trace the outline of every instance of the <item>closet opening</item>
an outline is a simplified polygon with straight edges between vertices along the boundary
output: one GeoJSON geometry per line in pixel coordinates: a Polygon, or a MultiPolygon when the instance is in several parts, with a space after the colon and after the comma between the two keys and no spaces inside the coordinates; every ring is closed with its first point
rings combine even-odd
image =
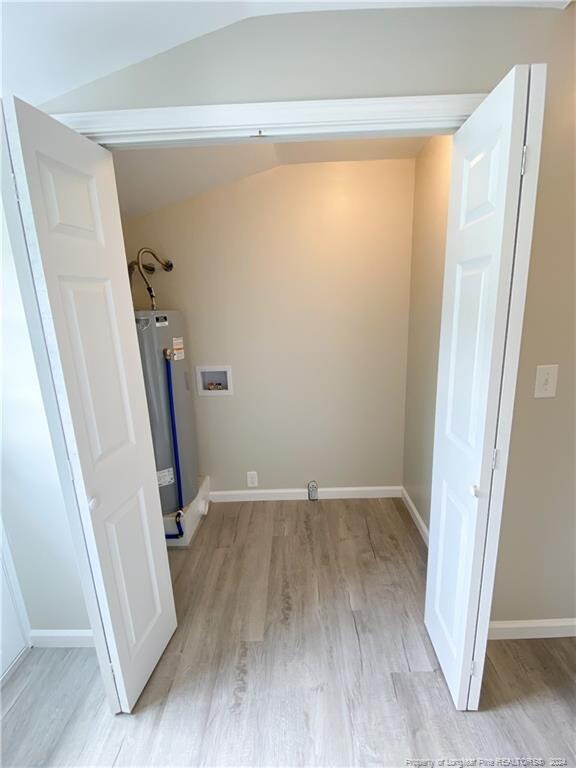
{"type": "MultiPolygon", "coordinates": [[[[290,498],[306,498],[309,481],[318,482],[320,498],[344,487],[349,495],[404,497],[422,532],[427,528],[431,481],[438,350],[450,177],[452,136],[438,136],[246,143],[143,149],[116,149],[113,153],[127,258],[133,264],[141,249],[148,248],[175,267],[145,275],[154,287],[156,310],[152,310],[147,282],[134,270],[131,282],[139,339],[146,333],[164,334],[163,347],[183,337],[181,373],[189,404],[181,410],[182,434],[195,433],[188,466],[198,466],[196,489],[209,486],[212,499],[265,499],[288,489],[290,498]],[[154,315],[153,328],[143,328],[146,315],[154,315]],[[180,313],[168,324],[167,310],[180,313]],[[230,395],[213,401],[208,395],[230,395]]],[[[206,508],[203,503],[185,515],[185,536],[170,542],[172,546],[188,543],[206,508]]],[[[177,481],[169,457],[157,460],[157,471],[164,474],[161,494],[177,481]]],[[[166,508],[165,531],[175,533],[173,514],[180,508],[175,494],[166,508]]],[[[163,365],[150,374],[163,384],[163,365]]]]}
{"type": "MultiPolygon", "coordinates": [[[[89,616],[112,711],[131,712],[140,696],[155,698],[155,682],[169,673],[176,701],[188,684],[187,672],[217,661],[276,664],[281,689],[294,682],[290,658],[302,652],[302,666],[330,675],[357,657],[361,673],[408,674],[441,669],[457,709],[477,709],[487,633],[494,566],[483,557],[486,537],[496,544],[500,519],[488,520],[490,498],[504,491],[493,449],[501,412],[511,411],[538,169],[520,163],[531,136],[538,159],[544,76],[519,66],[485,99],[456,134],[237,143],[113,150],[115,179],[108,152],[20,101],[9,116],[15,175],[30,187],[22,205],[44,209],[45,232],[24,216],[28,260],[16,252],[22,295],[36,295],[38,316],[61,346],[47,345],[45,372],[57,366],[54,403],[71,411],[54,446],[61,481],[63,448],[76,439],[79,449],[68,461],[82,529],[72,529],[89,616]],[[175,673],[167,668],[175,658],[164,650],[178,623],[172,642],[190,654],[175,673]],[[93,252],[99,259],[69,260],[62,237],[74,239],[72,254],[93,252]],[[138,340],[138,332],[155,331],[151,344],[138,340]],[[53,193],[69,208],[49,207],[53,193]],[[109,472],[101,493],[97,492],[99,473],[109,472]],[[72,195],[89,178],[88,195],[72,195]],[[235,658],[255,647],[257,659],[235,658]],[[126,263],[116,258],[123,238],[126,263]],[[122,486],[122,502],[108,489],[122,486]],[[427,536],[432,506],[438,514],[427,536]],[[122,224],[114,205],[117,186],[122,224]],[[530,83],[538,91],[527,106],[530,83]],[[169,548],[172,585],[165,564],[169,548]],[[334,654],[328,640],[340,637],[334,654]],[[476,250],[486,237],[491,249],[476,250]]],[[[498,448],[506,458],[509,428],[498,448]]]]}

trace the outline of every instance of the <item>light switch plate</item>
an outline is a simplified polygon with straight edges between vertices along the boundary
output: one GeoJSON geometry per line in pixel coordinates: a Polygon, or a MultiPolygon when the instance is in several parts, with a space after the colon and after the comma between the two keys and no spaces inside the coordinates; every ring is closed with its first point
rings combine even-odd
{"type": "Polygon", "coordinates": [[[536,371],[536,377],[534,395],[535,398],[554,398],[556,395],[559,366],[555,364],[553,365],[538,365],[536,371]]]}

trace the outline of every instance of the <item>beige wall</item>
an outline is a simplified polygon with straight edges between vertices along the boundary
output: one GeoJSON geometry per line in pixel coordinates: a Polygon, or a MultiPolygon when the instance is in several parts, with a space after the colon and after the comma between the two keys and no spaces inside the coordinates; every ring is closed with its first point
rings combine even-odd
{"type": "MultiPolygon", "coordinates": [[[[509,468],[509,478],[504,510],[492,618],[498,620],[537,618],[560,618],[574,615],[574,508],[570,498],[570,485],[573,481],[563,461],[557,468],[548,468],[562,485],[542,488],[538,482],[521,481],[519,464],[531,456],[536,479],[538,475],[538,458],[541,448],[529,420],[521,415],[532,406],[533,385],[530,368],[523,382],[521,367],[509,468]],[[547,563],[545,559],[553,547],[561,557],[547,563]],[[511,494],[522,503],[517,507],[509,503],[511,494]],[[525,583],[531,583],[532,593],[518,587],[525,583]],[[541,510],[534,504],[534,495],[541,497],[541,510]]],[[[424,520],[429,524],[438,348],[442,299],[442,280],[450,175],[450,138],[437,137],[427,143],[416,161],[406,402],[406,422],[404,468],[404,485],[424,520]]],[[[555,401],[541,401],[536,413],[539,418],[539,428],[546,431],[548,420],[556,415],[559,403],[555,401]]],[[[549,356],[536,362],[556,361],[553,351],[549,356]]],[[[549,242],[554,242],[555,232],[548,229],[549,242]]],[[[567,430],[566,450],[570,451],[570,434],[567,430]]],[[[570,368],[564,372],[570,388],[570,368]]],[[[531,280],[533,285],[535,269],[531,268],[531,280]]],[[[532,318],[527,316],[525,328],[532,318]]]]}
{"type": "Polygon", "coordinates": [[[500,620],[575,616],[575,566],[574,405],[575,383],[574,262],[574,14],[574,3],[567,10],[470,8],[466,9],[423,9],[319,13],[254,19],[207,36],[119,72],[53,101],[47,108],[57,111],[181,104],[489,91],[515,63],[538,62],[548,63],[547,97],[540,183],[515,410],[494,611],[500,620]],[[559,391],[556,400],[533,399],[535,365],[552,362],[560,363],[559,391]]]}
{"type": "MultiPolygon", "coordinates": [[[[330,163],[287,166],[264,172],[124,224],[129,258],[144,244],[175,260],[175,271],[155,278],[159,307],[183,309],[187,319],[189,350],[194,364],[232,364],[234,386],[233,397],[196,397],[201,472],[210,474],[214,489],[246,488],[246,471],[257,470],[263,488],[303,487],[313,478],[323,486],[401,485],[404,425],[404,403],[414,160],[387,160],[372,162],[330,163]]],[[[139,292],[140,307],[147,304],[139,292]]]]}
{"type": "Polygon", "coordinates": [[[404,465],[404,486],[425,522],[429,524],[430,510],[436,395],[437,366],[441,315],[447,218],[450,180],[452,137],[438,136],[429,140],[416,159],[411,277],[406,400],[404,465]]]}
{"type": "Polygon", "coordinates": [[[136,107],[307,99],[478,92],[487,91],[499,81],[513,64],[540,61],[561,62],[573,33],[570,18],[574,11],[501,8],[433,9],[334,11],[261,17],[243,21],[174,48],[47,102],[43,107],[51,112],[136,107]]]}

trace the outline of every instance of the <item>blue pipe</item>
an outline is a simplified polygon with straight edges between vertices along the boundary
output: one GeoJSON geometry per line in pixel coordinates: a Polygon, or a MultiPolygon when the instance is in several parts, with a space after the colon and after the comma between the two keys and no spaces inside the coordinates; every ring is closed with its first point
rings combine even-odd
{"type": "Polygon", "coordinates": [[[176,478],[178,501],[180,510],[176,515],[175,520],[178,534],[166,534],[166,539],[181,538],[183,535],[183,530],[180,521],[182,516],[183,502],[182,482],[181,475],[178,441],[174,401],[171,362],[172,354],[171,350],[166,349],[164,352],[164,357],[167,381],[167,385],[172,438],[173,444],[174,463],[176,478]]]}

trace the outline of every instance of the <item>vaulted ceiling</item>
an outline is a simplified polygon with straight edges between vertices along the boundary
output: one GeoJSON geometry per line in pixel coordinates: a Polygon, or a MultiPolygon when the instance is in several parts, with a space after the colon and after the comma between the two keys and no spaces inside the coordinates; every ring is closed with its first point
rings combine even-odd
{"type": "Polygon", "coordinates": [[[487,5],[549,7],[564,8],[571,0],[370,0],[318,0],[255,0],[251,2],[218,0],[198,2],[194,0],[105,0],[101,2],[90,0],[55,2],[51,0],[5,0],[2,4],[3,93],[10,92],[34,104],[42,104],[75,89],[187,42],[251,17],[318,11],[487,5]]]}
{"type": "Polygon", "coordinates": [[[274,143],[255,143],[212,145],[196,147],[114,151],[114,161],[121,211],[124,216],[137,216],[171,205],[208,190],[281,165],[301,163],[415,158],[426,140],[426,136],[412,138],[345,140],[274,143]]]}
{"type": "Polygon", "coordinates": [[[55,97],[186,42],[250,17],[308,11],[387,7],[391,1],[355,2],[301,1],[251,2],[132,1],[105,2],[53,2],[49,0],[26,2],[6,0],[2,4],[3,92],[10,92],[34,104],[41,104],[55,97]]]}

